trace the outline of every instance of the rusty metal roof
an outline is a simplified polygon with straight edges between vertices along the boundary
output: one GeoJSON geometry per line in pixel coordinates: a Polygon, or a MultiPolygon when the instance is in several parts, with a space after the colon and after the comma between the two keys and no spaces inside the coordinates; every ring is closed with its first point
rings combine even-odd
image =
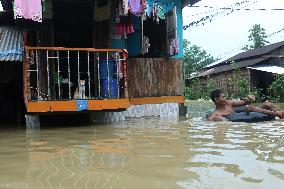
{"type": "Polygon", "coordinates": [[[0,26],[0,61],[22,61],[23,59],[23,50],[24,46],[23,35],[23,30],[8,26],[0,26]]]}

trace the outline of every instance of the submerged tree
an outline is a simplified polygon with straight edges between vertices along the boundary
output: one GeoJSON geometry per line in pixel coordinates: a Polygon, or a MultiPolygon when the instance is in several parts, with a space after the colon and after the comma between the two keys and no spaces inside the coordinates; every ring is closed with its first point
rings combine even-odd
{"type": "Polygon", "coordinates": [[[248,37],[249,41],[250,44],[245,46],[243,49],[244,50],[249,50],[259,48],[264,46],[270,43],[266,40],[268,37],[265,31],[266,30],[259,25],[261,24],[256,24],[249,30],[249,34],[250,33],[248,37]]]}
{"type": "Polygon", "coordinates": [[[208,53],[200,47],[195,45],[191,45],[189,41],[185,39],[183,40],[184,52],[184,60],[185,74],[186,76],[190,76],[191,73],[199,71],[205,66],[206,66],[216,61],[216,60],[212,55],[208,53]]]}

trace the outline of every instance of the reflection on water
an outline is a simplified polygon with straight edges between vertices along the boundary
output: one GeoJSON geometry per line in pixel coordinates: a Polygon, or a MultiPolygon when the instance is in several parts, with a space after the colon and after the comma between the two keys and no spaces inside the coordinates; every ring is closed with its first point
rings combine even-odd
{"type": "Polygon", "coordinates": [[[129,119],[122,123],[115,125],[103,125],[62,128],[48,128],[37,131],[29,131],[21,130],[11,131],[7,130],[0,133],[0,188],[87,188],[191,188],[210,188],[214,189],[227,188],[283,188],[284,180],[284,122],[279,120],[271,122],[252,124],[223,122],[215,123],[204,121],[200,115],[205,112],[205,105],[204,109],[200,108],[196,111],[191,110],[190,114],[192,117],[178,121],[174,120],[161,120],[154,118],[129,119]]]}
{"type": "Polygon", "coordinates": [[[162,120],[155,118],[147,119],[132,119],[118,125],[109,125],[99,126],[43,129],[39,131],[5,131],[0,134],[0,140],[1,144],[0,149],[1,154],[0,157],[1,162],[0,167],[0,188],[114,188],[180,188],[175,181],[186,179],[187,173],[184,169],[187,158],[186,138],[187,134],[186,127],[180,127],[176,121],[162,120]]]}

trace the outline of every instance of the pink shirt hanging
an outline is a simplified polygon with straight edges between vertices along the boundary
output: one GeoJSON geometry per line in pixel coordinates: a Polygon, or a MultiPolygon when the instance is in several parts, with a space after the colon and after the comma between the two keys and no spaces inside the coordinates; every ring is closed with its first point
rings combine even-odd
{"type": "Polygon", "coordinates": [[[14,19],[21,18],[30,19],[34,21],[41,22],[42,22],[42,7],[41,0],[15,0],[14,3],[14,19]]]}
{"type": "Polygon", "coordinates": [[[141,0],[129,0],[129,4],[130,12],[135,15],[140,15],[142,11],[142,4],[141,0]]]}

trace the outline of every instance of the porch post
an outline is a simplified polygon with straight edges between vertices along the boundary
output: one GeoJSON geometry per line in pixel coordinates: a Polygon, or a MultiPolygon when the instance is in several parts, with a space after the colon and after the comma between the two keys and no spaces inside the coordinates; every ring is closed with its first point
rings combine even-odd
{"type": "Polygon", "coordinates": [[[40,129],[40,124],[39,115],[33,114],[27,114],[26,116],[25,114],[26,122],[26,129],[40,129]]]}

